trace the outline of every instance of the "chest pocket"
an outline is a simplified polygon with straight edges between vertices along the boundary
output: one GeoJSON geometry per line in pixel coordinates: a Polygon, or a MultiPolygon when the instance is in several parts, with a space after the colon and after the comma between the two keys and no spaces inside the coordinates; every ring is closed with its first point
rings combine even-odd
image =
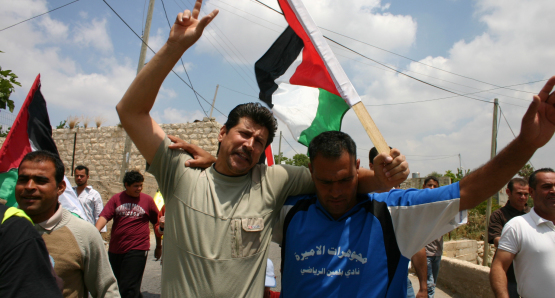
{"type": "Polygon", "coordinates": [[[232,257],[235,258],[247,257],[256,254],[260,248],[262,237],[262,232],[264,228],[264,219],[260,216],[255,218],[250,218],[232,219],[231,222],[232,246],[232,257]]]}

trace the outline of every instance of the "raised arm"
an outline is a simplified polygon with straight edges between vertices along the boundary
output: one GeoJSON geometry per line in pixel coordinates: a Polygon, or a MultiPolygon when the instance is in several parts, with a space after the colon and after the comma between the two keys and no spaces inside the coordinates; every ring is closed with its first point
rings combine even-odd
{"type": "Polygon", "coordinates": [[[198,17],[203,0],[197,0],[193,11],[186,10],[178,15],[166,43],[139,73],[130,86],[116,107],[122,125],[148,163],[151,163],[159,146],[163,140],[165,134],[149,114],[163,81],[186,50],[200,38],[204,29],[213,19],[219,11],[215,10],[208,15],[199,20],[198,17]]]}
{"type": "Polygon", "coordinates": [[[460,210],[466,210],[474,207],[492,195],[506,184],[525,164],[530,159],[537,149],[545,145],[551,138],[555,131],[555,94],[550,93],[555,85],[555,76],[549,79],[538,95],[534,96],[533,101],[530,105],[522,120],[521,130],[520,134],[493,159],[461,180],[460,183],[460,210]]]}
{"type": "Polygon", "coordinates": [[[358,193],[366,193],[388,191],[404,182],[410,173],[409,167],[404,155],[402,155],[398,149],[392,149],[389,154],[390,155],[383,153],[378,155],[374,160],[374,171],[362,168],[359,169],[359,176],[358,193]]]}

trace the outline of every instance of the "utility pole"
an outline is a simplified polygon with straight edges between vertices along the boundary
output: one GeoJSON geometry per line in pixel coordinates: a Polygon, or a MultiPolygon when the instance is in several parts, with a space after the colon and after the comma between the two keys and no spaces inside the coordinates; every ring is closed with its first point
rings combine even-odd
{"type": "MultiPolygon", "coordinates": [[[[150,0],[148,10],[144,33],[143,38],[143,42],[141,46],[141,50],[137,72],[137,75],[141,70],[145,63],[147,46],[148,42],[152,19],[155,0],[150,0]]],[[[125,140],[122,160],[122,164],[120,172],[120,181],[122,181],[124,176],[127,171],[129,164],[129,158],[132,145],[132,142],[128,134],[126,132],[126,136],[125,140]]]]}
{"type": "Polygon", "coordinates": [[[217,84],[217,85],[214,97],[211,108],[210,113],[209,119],[210,117],[211,119],[213,111],[215,103],[216,97],[218,92],[219,84],[217,84]]]}
{"type": "Polygon", "coordinates": [[[463,172],[464,174],[464,170],[462,169],[461,154],[460,153],[458,154],[459,160],[459,169],[460,167],[463,172]]]}
{"type": "Polygon", "coordinates": [[[281,158],[282,160],[281,155],[282,155],[281,150],[281,146],[282,132],[280,131],[279,145],[278,150],[278,159],[277,164],[281,164],[281,158]]]}
{"type": "MultiPolygon", "coordinates": [[[[493,122],[492,129],[491,155],[491,160],[496,156],[497,144],[497,134],[498,112],[498,100],[496,97],[494,100],[493,122]]],[[[490,247],[487,238],[489,226],[489,219],[491,215],[492,201],[492,197],[490,197],[487,202],[486,217],[485,241],[484,242],[484,252],[483,265],[488,267],[488,263],[490,247]]],[[[499,191],[494,196],[498,202],[499,191]]]]}

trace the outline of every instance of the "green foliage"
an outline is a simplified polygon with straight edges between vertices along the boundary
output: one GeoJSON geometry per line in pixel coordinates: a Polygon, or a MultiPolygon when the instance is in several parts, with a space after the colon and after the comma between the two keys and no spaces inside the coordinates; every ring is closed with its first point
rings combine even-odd
{"type": "Polygon", "coordinates": [[[518,173],[518,175],[527,180],[534,171],[534,167],[533,167],[528,163],[524,165],[518,173]]]}
{"type": "Polygon", "coordinates": [[[64,121],[60,121],[59,125],[56,126],[56,130],[57,129],[67,128],[66,127],[67,120],[62,120],[64,121]]]}
{"type": "Polygon", "coordinates": [[[426,177],[431,176],[433,176],[439,178],[443,176],[443,174],[438,173],[440,172],[434,171],[433,172],[427,175],[426,177]]]}
{"type": "Polygon", "coordinates": [[[1,131],[0,129],[0,137],[4,137],[3,138],[7,137],[7,135],[8,135],[11,128],[12,127],[7,127],[9,128],[5,131],[1,131]]]}
{"type": "Polygon", "coordinates": [[[463,171],[461,168],[457,168],[457,172],[455,175],[451,170],[447,170],[443,176],[452,178],[451,179],[451,183],[454,183],[460,181],[462,178],[470,173],[470,170],[463,171]]]}
{"type": "Polygon", "coordinates": [[[21,87],[21,83],[19,83],[16,79],[19,77],[10,70],[3,70],[0,65],[0,109],[7,109],[12,113],[14,109],[14,101],[9,99],[11,94],[15,91],[14,84],[21,87]]]}
{"type": "Polygon", "coordinates": [[[286,163],[286,164],[290,165],[299,166],[303,166],[308,168],[309,158],[306,154],[295,154],[292,159],[287,160],[286,163]]]}
{"type": "Polygon", "coordinates": [[[286,162],[290,159],[288,158],[284,156],[283,157],[283,152],[278,155],[274,155],[274,160],[277,165],[278,161],[281,163],[288,163],[286,162]],[[281,159],[278,159],[278,157],[280,157],[281,155],[281,159]]]}
{"type": "MultiPolygon", "coordinates": [[[[459,239],[470,239],[480,241],[486,241],[486,217],[487,201],[484,201],[474,208],[469,210],[468,211],[468,223],[458,228],[451,232],[451,236],[452,240],[459,239]]],[[[492,213],[501,207],[492,199],[492,213]]]]}

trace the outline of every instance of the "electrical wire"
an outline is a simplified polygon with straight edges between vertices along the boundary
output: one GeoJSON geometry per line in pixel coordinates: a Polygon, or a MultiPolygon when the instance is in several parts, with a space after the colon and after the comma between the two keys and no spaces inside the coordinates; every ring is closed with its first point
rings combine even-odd
{"type": "MultiPolygon", "coordinates": [[[[149,50],[156,55],[156,51],[155,51],[146,43],[144,41],[119,14],[108,4],[106,0],[102,0],[114,13],[135,35],[142,43],[146,45],[149,50]]],[[[227,117],[227,116],[214,106],[199,93],[194,90],[183,78],[172,69],[171,72],[175,74],[185,85],[192,89],[195,93],[199,95],[201,99],[202,99],[215,109],[215,110],[221,114],[225,117],[227,117]]]]}
{"type": "Polygon", "coordinates": [[[25,20],[21,21],[17,23],[4,28],[0,30],[0,32],[8,29],[33,19],[38,17],[49,13],[64,7],[79,1],[80,0],[76,0],[66,4],[53,9],[46,12],[32,17],[25,20]]]}
{"type": "Polygon", "coordinates": [[[286,138],[282,136],[282,137],[293,151],[295,151],[296,154],[299,154],[291,145],[287,140],[286,138]]]}
{"type": "MultiPolygon", "coordinates": [[[[462,75],[444,70],[418,61],[414,59],[395,53],[373,45],[356,39],[334,31],[318,26],[319,28],[336,34],[369,46],[403,58],[420,64],[429,67],[451,74],[457,76],[468,79],[478,82],[496,87],[524,93],[534,94],[534,92],[520,90],[507,88],[490,83],[462,75]]],[[[283,15],[283,13],[278,11],[275,9],[265,4],[258,0],[252,0],[272,10],[273,11],[283,15]]],[[[335,42],[325,35],[324,37],[329,40],[335,42]]],[[[344,45],[337,43],[342,46],[344,45]]],[[[377,61],[371,60],[375,62],[377,61]]]]}
{"type": "Polygon", "coordinates": [[[232,89],[227,87],[220,84],[218,85],[221,87],[227,89],[233,92],[234,92],[250,97],[254,98],[258,100],[259,98],[259,97],[251,95],[235,90],[232,89]]]}
{"type": "MultiPolygon", "coordinates": [[[[201,104],[196,91],[193,86],[192,82],[189,75],[187,71],[184,63],[182,57],[180,57],[180,61],[188,79],[190,85],[201,108],[201,109],[207,118],[208,116],[208,115],[201,104]]],[[[171,31],[171,25],[168,17],[167,12],[165,8],[165,5],[163,0],[161,0],[162,5],[164,12],[170,31],[171,31]]]]}

